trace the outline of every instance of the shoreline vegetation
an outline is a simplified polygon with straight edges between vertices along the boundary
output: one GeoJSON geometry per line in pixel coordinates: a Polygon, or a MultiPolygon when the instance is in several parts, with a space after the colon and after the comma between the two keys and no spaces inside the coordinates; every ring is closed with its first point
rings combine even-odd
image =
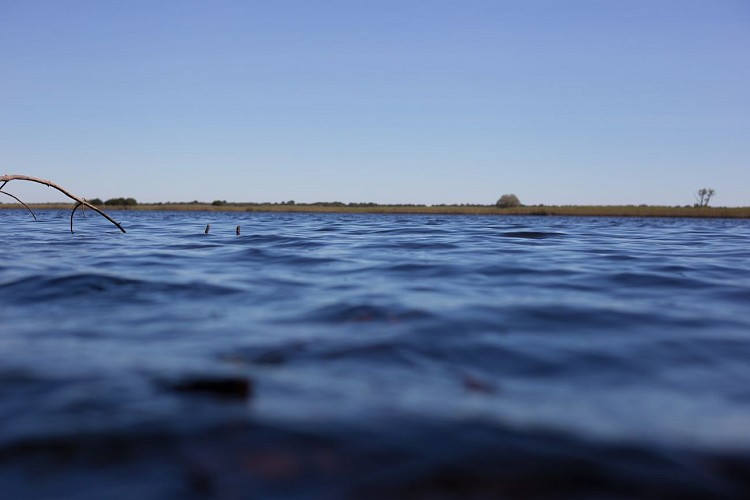
{"type": "MultiPolygon", "coordinates": [[[[507,215],[530,216],[578,216],[611,217],[667,217],[690,218],[750,218],[750,207],[728,207],[684,206],[680,207],[666,206],[633,205],[617,206],[569,205],[559,206],[545,205],[523,206],[501,208],[494,205],[415,205],[411,204],[383,205],[372,203],[352,203],[332,202],[306,203],[283,202],[279,203],[235,203],[220,201],[210,203],[193,201],[185,203],[178,202],[120,205],[100,205],[108,211],[130,210],[147,211],[198,211],[221,212],[300,212],[333,213],[429,214],[438,215],[507,215]]],[[[27,205],[33,210],[70,209],[71,203],[35,203],[27,205]]],[[[26,209],[23,205],[16,203],[0,203],[0,209],[26,209]]]]}

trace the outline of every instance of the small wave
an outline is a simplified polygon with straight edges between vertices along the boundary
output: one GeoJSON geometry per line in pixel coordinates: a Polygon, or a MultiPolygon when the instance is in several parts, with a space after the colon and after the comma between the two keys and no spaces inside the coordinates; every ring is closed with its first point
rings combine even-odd
{"type": "Polygon", "coordinates": [[[170,283],[163,281],[154,282],[145,280],[93,273],[80,273],[76,274],[50,277],[37,275],[23,278],[0,286],[0,293],[18,303],[46,301],[77,301],[87,298],[94,298],[104,301],[125,300],[132,303],[143,299],[166,298],[173,294],[183,298],[201,296],[211,297],[235,292],[232,288],[199,282],[185,283],[170,283]]]}
{"type": "Polygon", "coordinates": [[[507,319],[515,329],[524,331],[557,332],[600,332],[604,329],[622,329],[623,325],[640,325],[645,326],[674,325],[676,318],[660,316],[656,318],[653,314],[646,312],[611,309],[600,306],[594,307],[579,305],[562,304],[564,305],[523,305],[507,310],[507,319]]]}
{"type": "Polygon", "coordinates": [[[526,262],[519,262],[512,265],[507,263],[501,264],[492,264],[479,267],[475,267],[475,273],[480,275],[492,277],[507,276],[544,277],[549,279],[552,278],[563,278],[568,277],[572,274],[568,271],[547,267],[535,267],[526,262]]]}
{"type": "Polygon", "coordinates": [[[276,346],[262,347],[250,347],[234,351],[225,357],[232,362],[239,360],[255,365],[284,365],[295,362],[306,361],[317,363],[324,361],[337,360],[356,363],[379,363],[413,365],[415,358],[424,354],[414,345],[401,340],[391,339],[390,340],[356,341],[349,343],[320,341],[315,343],[298,341],[288,342],[276,346]]]}
{"type": "Polygon", "coordinates": [[[398,227],[376,230],[372,233],[376,235],[401,236],[428,236],[438,237],[442,235],[450,234],[449,231],[431,225],[430,227],[411,226],[399,228],[398,227]]]}
{"type": "Polygon", "coordinates": [[[330,323],[360,323],[375,322],[398,323],[407,321],[422,320],[432,317],[430,313],[421,310],[399,309],[391,307],[386,307],[367,304],[360,304],[338,303],[339,304],[330,305],[319,308],[303,316],[300,320],[307,321],[312,321],[330,323]]]}
{"type": "Polygon", "coordinates": [[[399,248],[409,250],[447,250],[459,248],[457,244],[441,242],[436,242],[402,242],[398,243],[399,248]]]}
{"type": "Polygon", "coordinates": [[[508,231],[501,233],[501,236],[510,238],[531,239],[544,239],[565,236],[565,233],[553,232],[531,231],[508,231]]]}
{"type": "Polygon", "coordinates": [[[454,265],[440,264],[404,263],[380,267],[380,270],[406,277],[421,278],[446,278],[461,275],[462,271],[460,267],[454,265]]]}
{"type": "Polygon", "coordinates": [[[677,289],[682,288],[704,287],[711,286],[710,283],[695,279],[682,276],[680,272],[670,272],[669,274],[661,272],[625,272],[612,275],[611,280],[618,285],[630,287],[634,286],[647,287],[665,287],[677,289]]]}
{"type": "Polygon", "coordinates": [[[210,249],[215,248],[223,246],[218,243],[210,243],[203,242],[199,243],[175,244],[169,245],[168,250],[195,250],[210,249]]]}
{"type": "Polygon", "coordinates": [[[250,235],[242,242],[246,245],[255,245],[268,246],[276,248],[287,248],[310,249],[319,248],[323,244],[313,239],[278,235],[250,235]]]}

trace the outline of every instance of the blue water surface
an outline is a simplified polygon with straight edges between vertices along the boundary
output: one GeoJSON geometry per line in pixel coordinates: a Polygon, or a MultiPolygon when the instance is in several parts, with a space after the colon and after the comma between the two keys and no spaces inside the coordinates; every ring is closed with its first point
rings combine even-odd
{"type": "Polygon", "coordinates": [[[69,211],[41,211],[36,222],[22,210],[0,210],[0,488],[15,498],[183,498],[333,497],[648,496],[742,497],[750,492],[750,220],[278,213],[156,212],[113,212],[128,232],[124,235],[97,214],[76,215],[75,234],[68,232],[69,211]]]}

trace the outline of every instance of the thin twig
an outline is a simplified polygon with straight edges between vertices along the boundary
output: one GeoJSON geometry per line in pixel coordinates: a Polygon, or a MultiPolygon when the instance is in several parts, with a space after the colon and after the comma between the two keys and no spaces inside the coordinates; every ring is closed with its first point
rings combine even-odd
{"type": "MultiPolygon", "coordinates": [[[[2,187],[0,187],[0,193],[2,193],[14,199],[23,205],[32,215],[35,221],[37,220],[37,219],[34,213],[29,206],[24,203],[24,202],[14,195],[10,193],[3,191],[2,192],[2,187]]],[[[3,185],[7,184],[7,180],[3,185]]]]}
{"type": "MultiPolygon", "coordinates": [[[[85,200],[71,193],[64,188],[50,181],[38,178],[22,175],[2,175],[0,178],[0,182],[3,182],[3,186],[13,180],[22,180],[42,184],[55,189],[78,203],[73,210],[73,214],[78,207],[78,206],[82,205],[93,210],[101,215],[113,224],[124,233],[126,232],[122,226],[101,210],[89,203],[85,200]]],[[[72,213],[71,216],[71,232],[73,232],[72,227],[72,213]]],[[[10,194],[9,193],[2,191],[6,194],[10,194]]]]}
{"type": "Polygon", "coordinates": [[[72,234],[74,233],[73,230],[73,217],[75,212],[78,208],[79,207],[83,205],[80,202],[76,204],[72,211],[70,215],[70,229],[72,234]]]}

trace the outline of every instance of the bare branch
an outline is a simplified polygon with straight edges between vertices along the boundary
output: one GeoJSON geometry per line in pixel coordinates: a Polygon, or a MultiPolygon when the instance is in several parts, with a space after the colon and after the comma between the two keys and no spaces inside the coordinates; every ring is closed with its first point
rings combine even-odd
{"type": "MultiPolygon", "coordinates": [[[[3,191],[2,192],[2,187],[0,187],[0,193],[4,194],[14,199],[23,205],[32,215],[35,221],[37,220],[37,219],[33,211],[24,202],[14,195],[10,193],[3,191]]],[[[2,184],[4,185],[7,184],[7,181],[2,184]]]]}
{"type": "Polygon", "coordinates": [[[73,234],[74,233],[73,228],[73,217],[76,210],[81,206],[83,205],[80,202],[76,204],[72,211],[70,215],[70,226],[71,234],[73,234]]]}
{"type": "Polygon", "coordinates": [[[702,188],[697,191],[695,197],[698,202],[697,206],[702,207],[708,207],[710,200],[715,194],[715,190],[712,188],[702,188]]]}
{"type": "MultiPolygon", "coordinates": [[[[82,205],[93,210],[101,215],[113,224],[124,233],[126,232],[122,226],[101,210],[89,203],[85,200],[71,193],[64,188],[50,181],[38,178],[22,175],[2,175],[0,178],[0,182],[3,182],[3,186],[13,180],[22,180],[42,184],[55,189],[78,203],[71,214],[71,232],[73,232],[72,227],[72,216],[78,206],[82,205]]],[[[6,194],[10,194],[9,193],[2,191],[6,194]]]]}

